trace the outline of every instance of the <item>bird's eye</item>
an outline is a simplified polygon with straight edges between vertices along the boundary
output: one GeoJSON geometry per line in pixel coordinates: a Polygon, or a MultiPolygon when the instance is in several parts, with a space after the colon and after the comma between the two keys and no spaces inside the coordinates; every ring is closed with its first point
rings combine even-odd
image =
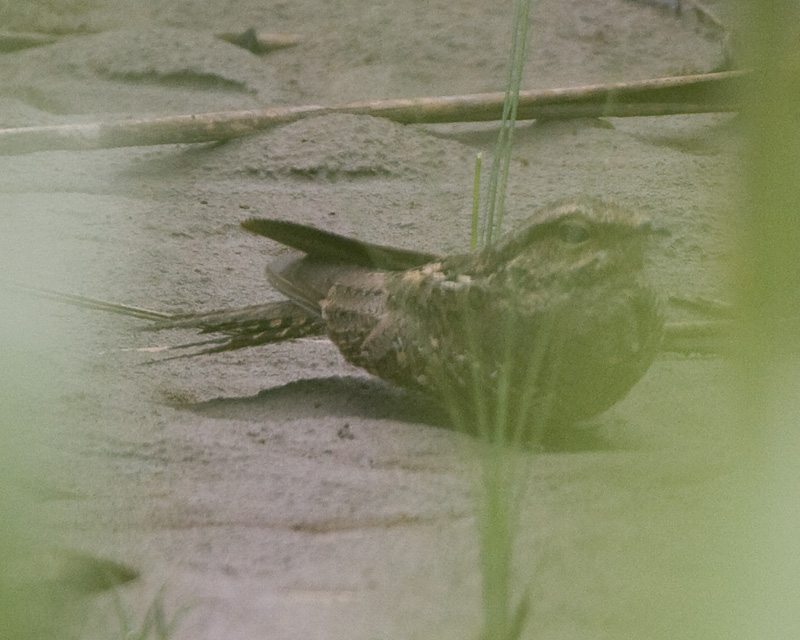
{"type": "Polygon", "coordinates": [[[588,240],[590,236],[588,227],[574,222],[567,222],[560,225],[559,232],[559,236],[562,241],[569,244],[579,244],[588,240]]]}

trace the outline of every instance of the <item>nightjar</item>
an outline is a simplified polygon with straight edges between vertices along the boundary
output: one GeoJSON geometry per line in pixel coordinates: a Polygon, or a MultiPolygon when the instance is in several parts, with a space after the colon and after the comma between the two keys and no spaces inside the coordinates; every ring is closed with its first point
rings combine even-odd
{"type": "Polygon", "coordinates": [[[325,331],[348,361],[396,385],[421,391],[443,405],[458,428],[511,440],[537,440],[545,428],[597,415],[621,399],[646,372],[658,349],[663,322],[656,297],[645,281],[642,268],[644,246],[650,227],[643,217],[615,205],[586,197],[541,207],[520,228],[480,251],[444,256],[365,243],[295,223],[254,218],[241,223],[246,230],[269,238],[295,249],[266,267],[270,283],[288,298],[286,320],[275,318],[260,343],[325,331]]]}

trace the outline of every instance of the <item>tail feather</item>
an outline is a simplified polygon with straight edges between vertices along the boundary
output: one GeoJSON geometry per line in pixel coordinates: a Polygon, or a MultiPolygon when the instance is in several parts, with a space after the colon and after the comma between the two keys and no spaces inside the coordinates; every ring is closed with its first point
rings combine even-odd
{"type": "Polygon", "coordinates": [[[281,301],[235,309],[187,315],[156,323],[149,328],[153,330],[176,329],[196,329],[203,333],[221,333],[224,337],[205,342],[197,342],[173,347],[174,349],[198,346],[205,344],[215,344],[215,346],[190,355],[196,355],[228,351],[309,336],[325,334],[325,327],[322,318],[313,314],[289,301],[281,301]]]}
{"type": "Polygon", "coordinates": [[[169,320],[177,316],[171,314],[145,309],[138,307],[117,303],[80,295],[61,292],[54,290],[26,285],[20,283],[1,281],[0,286],[13,291],[19,291],[42,298],[51,299],[74,306],[104,311],[112,313],[151,320],[169,320]]]}
{"type": "Polygon", "coordinates": [[[289,301],[279,301],[238,308],[188,314],[171,314],[98,299],[15,283],[0,282],[0,286],[79,307],[104,311],[153,321],[144,330],[194,329],[203,334],[222,334],[218,337],[174,346],[169,349],[183,349],[213,345],[205,349],[175,357],[183,357],[227,351],[325,333],[325,326],[320,316],[289,301]]]}

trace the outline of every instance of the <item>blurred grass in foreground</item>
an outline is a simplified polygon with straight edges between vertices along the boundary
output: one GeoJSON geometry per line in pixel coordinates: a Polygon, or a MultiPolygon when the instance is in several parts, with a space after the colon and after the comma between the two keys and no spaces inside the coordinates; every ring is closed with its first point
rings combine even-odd
{"type": "MultiPolygon", "coordinates": [[[[519,599],[513,594],[511,586],[515,571],[513,546],[527,473],[512,447],[519,445],[522,431],[529,412],[509,405],[510,370],[501,373],[500,396],[496,404],[487,396],[479,374],[475,371],[473,396],[478,415],[463,416],[456,397],[450,411],[455,423],[476,420],[485,445],[478,454],[480,468],[475,471],[473,482],[479,533],[480,567],[482,581],[483,639],[514,640],[519,637],[528,616],[529,597],[526,591],[519,599]]],[[[481,154],[477,157],[473,199],[471,250],[489,245],[501,235],[519,96],[528,46],[531,0],[515,0],[503,114],[485,191],[480,193],[481,154]]],[[[533,380],[541,362],[532,362],[530,374],[533,380]]],[[[471,327],[467,319],[464,330],[470,331],[471,327]]],[[[506,354],[510,363],[512,354],[506,354]]],[[[475,344],[481,343],[476,335],[475,344]]]]}
{"type": "Polygon", "coordinates": [[[51,555],[52,547],[36,496],[44,490],[42,480],[46,473],[54,472],[55,458],[52,454],[57,448],[56,435],[46,433],[53,420],[47,408],[58,386],[47,366],[47,350],[56,342],[55,335],[40,314],[35,313],[37,307],[0,291],[3,303],[0,318],[0,488],[0,631],[0,637],[17,639],[63,637],[78,613],[78,599],[73,598],[71,587],[63,584],[59,559],[51,555]]]}
{"type": "Polygon", "coordinates": [[[754,501],[741,497],[749,558],[739,558],[743,565],[742,584],[732,587],[740,599],[736,624],[731,637],[800,639],[800,428],[800,194],[800,8],[796,1],[778,0],[771,2],[738,0],[738,35],[743,65],[757,70],[747,93],[740,118],[745,137],[743,157],[745,179],[735,226],[738,235],[737,262],[732,274],[732,289],[743,314],[735,344],[740,422],[738,431],[751,473],[754,501]]]}

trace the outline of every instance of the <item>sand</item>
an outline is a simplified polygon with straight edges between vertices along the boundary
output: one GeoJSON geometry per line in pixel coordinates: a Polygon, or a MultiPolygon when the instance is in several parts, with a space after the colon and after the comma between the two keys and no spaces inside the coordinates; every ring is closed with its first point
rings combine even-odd
{"type": "MultiPolygon", "coordinates": [[[[160,592],[168,615],[187,607],[173,639],[473,638],[481,627],[475,496],[475,441],[427,423],[405,394],[346,364],[327,340],[310,340],[153,364],[165,347],[196,339],[190,332],[142,332],[146,322],[14,296],[13,303],[32,339],[30,371],[48,378],[36,398],[44,419],[37,435],[47,484],[63,492],[43,505],[62,545],[127,562],[143,575],[119,593],[137,621],[160,592]]],[[[0,157],[1,264],[7,276],[26,283],[171,312],[208,310],[275,300],[262,271],[279,246],[242,232],[237,222],[254,215],[287,218],[373,241],[440,253],[468,248],[474,155],[491,155],[496,133],[492,125],[405,126],[367,117],[334,115],[314,118],[233,142],[0,157]]],[[[61,32],[58,43],[0,55],[0,126],[80,122],[134,116],[503,90],[512,4],[508,2],[284,2],[204,0],[77,1],[0,7],[7,29],[61,32]],[[301,45],[259,56],[213,36],[250,28],[301,35],[301,45]]],[[[705,638],[724,613],[735,563],[719,544],[738,485],[727,365],[723,359],[663,354],[624,401],[583,425],[562,449],[520,454],[527,489],[521,509],[513,589],[531,593],[531,613],[523,636],[538,639],[705,638]]],[[[647,271],[662,294],[722,298],[737,174],[737,141],[730,114],[520,123],[515,140],[506,225],[510,228],[539,204],[580,193],[600,196],[642,211],[670,231],[651,246],[647,271]]],[[[689,14],[627,0],[544,0],[536,4],[524,88],[548,88],[713,70],[721,62],[720,36],[689,14]]],[[[100,598],[84,638],[109,638],[118,627],[110,600],[100,598]]],[[[725,16],[725,3],[708,3],[725,16]]]]}

